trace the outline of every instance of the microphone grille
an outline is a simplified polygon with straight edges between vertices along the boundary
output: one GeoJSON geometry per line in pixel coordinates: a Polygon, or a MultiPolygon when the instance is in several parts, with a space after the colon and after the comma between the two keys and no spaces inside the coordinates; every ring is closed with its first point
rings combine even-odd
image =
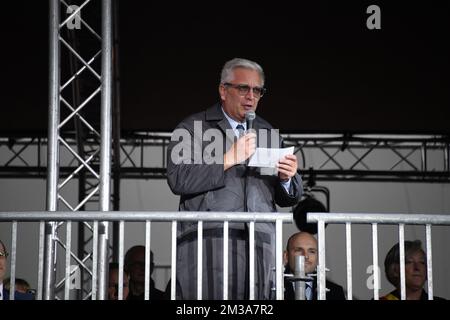
{"type": "Polygon", "coordinates": [[[246,120],[254,120],[256,116],[255,112],[253,111],[250,111],[246,112],[245,116],[246,120]]]}

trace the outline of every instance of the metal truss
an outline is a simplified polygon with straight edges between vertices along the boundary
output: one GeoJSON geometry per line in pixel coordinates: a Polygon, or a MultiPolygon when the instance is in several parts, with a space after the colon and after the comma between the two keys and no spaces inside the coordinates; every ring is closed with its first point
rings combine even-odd
{"type": "MultiPolygon", "coordinates": [[[[449,137],[441,135],[356,135],[336,134],[332,135],[320,134],[311,135],[305,134],[283,134],[285,145],[294,147],[299,160],[299,169],[305,180],[311,177],[318,181],[375,181],[398,182],[433,182],[450,183],[449,137]]],[[[144,132],[123,133],[120,142],[120,179],[166,179],[166,149],[170,140],[170,133],[144,132]]],[[[46,138],[37,136],[24,138],[12,137],[0,137],[0,154],[9,153],[9,157],[1,160],[0,177],[31,178],[45,178],[45,168],[41,150],[45,148],[46,138]],[[36,154],[25,161],[24,150],[32,148],[36,154]]],[[[67,176],[75,173],[77,159],[73,156],[68,158],[60,166],[61,175],[67,176]]],[[[76,145],[75,135],[68,134],[66,140],[69,145],[76,145]]],[[[85,139],[85,146],[95,145],[95,136],[85,139]]],[[[97,170],[95,163],[91,169],[97,170]]]]}
{"type": "Polygon", "coordinates": [[[299,166],[304,174],[313,175],[316,180],[325,181],[375,181],[398,182],[437,182],[446,183],[450,182],[449,157],[449,136],[439,135],[399,135],[340,134],[336,135],[285,135],[284,138],[286,146],[294,146],[301,162],[299,166]]]}
{"type": "MultiPolygon", "coordinates": [[[[111,113],[111,76],[112,72],[111,35],[111,0],[93,1],[50,0],[50,82],[49,131],[46,151],[47,205],[47,211],[67,210],[74,211],[84,210],[88,204],[90,210],[109,210],[110,197],[111,113]],[[70,165],[64,170],[60,166],[67,158],[71,158],[70,165]],[[73,188],[78,187],[78,199],[73,198],[73,188]],[[74,136],[67,136],[62,133],[68,130],[73,130],[74,136]],[[85,144],[87,136],[91,137],[91,143],[85,144]]],[[[74,253],[71,246],[72,230],[71,222],[64,223],[50,222],[45,225],[45,258],[43,274],[44,278],[38,280],[38,288],[43,281],[45,299],[70,299],[75,291],[78,299],[96,299],[97,293],[101,299],[105,297],[105,261],[107,254],[108,224],[80,222],[78,229],[78,247],[74,253]],[[63,275],[57,272],[61,264],[59,250],[65,254],[65,271],[63,275]]],[[[39,151],[39,170],[42,175],[41,142],[39,138],[37,144],[39,151]]],[[[20,157],[21,151],[15,152],[10,148],[15,155],[8,164],[20,157]]],[[[44,236],[41,232],[41,243],[44,236]]]]}

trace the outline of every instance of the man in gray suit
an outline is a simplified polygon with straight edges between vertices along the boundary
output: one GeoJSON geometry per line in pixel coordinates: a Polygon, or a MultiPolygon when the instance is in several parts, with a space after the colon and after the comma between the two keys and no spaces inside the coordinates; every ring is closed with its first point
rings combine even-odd
{"type": "MultiPolygon", "coordinates": [[[[247,167],[248,160],[258,147],[279,148],[282,144],[278,131],[258,115],[254,120],[251,130],[246,130],[246,114],[257,109],[258,103],[265,91],[263,70],[258,64],[249,60],[236,58],[227,62],[223,67],[219,87],[220,102],[206,110],[190,116],[182,121],[174,131],[168,150],[168,183],[173,193],[180,195],[179,211],[277,212],[276,204],[280,206],[295,206],[299,200],[302,192],[301,178],[297,173],[297,159],[295,155],[288,155],[280,159],[276,168],[269,173],[267,168],[247,167]]],[[[177,235],[177,282],[176,291],[178,299],[197,299],[197,222],[183,222],[179,224],[177,235]]],[[[203,241],[203,299],[223,299],[223,223],[204,222],[203,241]]],[[[248,229],[246,223],[229,223],[229,286],[228,290],[230,299],[247,299],[249,290],[248,263],[248,229]]],[[[255,228],[255,299],[269,299],[274,278],[275,254],[275,228],[273,223],[256,223],[255,228]]]]}

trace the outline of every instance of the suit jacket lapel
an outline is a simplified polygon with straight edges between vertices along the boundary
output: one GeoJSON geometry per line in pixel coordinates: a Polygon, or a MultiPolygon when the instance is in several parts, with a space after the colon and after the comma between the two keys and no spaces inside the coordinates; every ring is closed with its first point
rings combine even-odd
{"type": "Polygon", "coordinates": [[[9,300],[9,292],[4,289],[6,288],[3,288],[2,294],[3,300],[9,300]]]}
{"type": "MultiPolygon", "coordinates": [[[[220,102],[214,105],[206,110],[206,120],[209,124],[210,127],[218,127],[226,136],[228,143],[234,143],[235,136],[234,132],[225,116],[224,116],[220,102]]],[[[264,147],[274,147],[270,145],[271,138],[270,134],[271,134],[270,130],[271,128],[267,126],[266,122],[262,121],[257,115],[254,122],[254,129],[258,131],[260,129],[267,129],[267,137],[269,145],[264,147]]],[[[259,139],[257,139],[258,148],[260,144],[259,139]]]]}
{"type": "Polygon", "coordinates": [[[217,103],[210,108],[206,110],[206,121],[208,122],[216,122],[215,124],[211,123],[210,123],[210,127],[212,127],[217,126],[223,133],[226,137],[228,141],[228,143],[232,143],[230,145],[234,142],[235,135],[230,125],[228,120],[226,118],[223,113],[222,108],[220,103],[217,103]]]}

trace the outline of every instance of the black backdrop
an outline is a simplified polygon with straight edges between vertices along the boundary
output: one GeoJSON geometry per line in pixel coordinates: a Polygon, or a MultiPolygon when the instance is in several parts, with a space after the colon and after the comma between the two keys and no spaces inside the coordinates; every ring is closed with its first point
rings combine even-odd
{"type": "MultiPolygon", "coordinates": [[[[124,130],[170,130],[187,115],[202,110],[218,100],[217,89],[221,67],[226,60],[236,57],[245,57],[259,62],[265,70],[268,93],[261,101],[258,113],[284,132],[449,133],[448,116],[450,104],[450,51],[447,45],[450,31],[450,4],[442,2],[411,3],[406,1],[322,1],[285,1],[269,2],[251,1],[160,3],[156,4],[149,1],[120,1],[119,5],[122,126],[124,130]],[[381,7],[381,30],[366,29],[367,6],[375,3],[381,7]]],[[[6,60],[2,95],[0,125],[2,131],[46,130],[47,123],[48,35],[48,6],[10,3],[8,29],[2,28],[2,60],[6,60]],[[27,24],[22,21],[35,21],[27,24]]]]}

